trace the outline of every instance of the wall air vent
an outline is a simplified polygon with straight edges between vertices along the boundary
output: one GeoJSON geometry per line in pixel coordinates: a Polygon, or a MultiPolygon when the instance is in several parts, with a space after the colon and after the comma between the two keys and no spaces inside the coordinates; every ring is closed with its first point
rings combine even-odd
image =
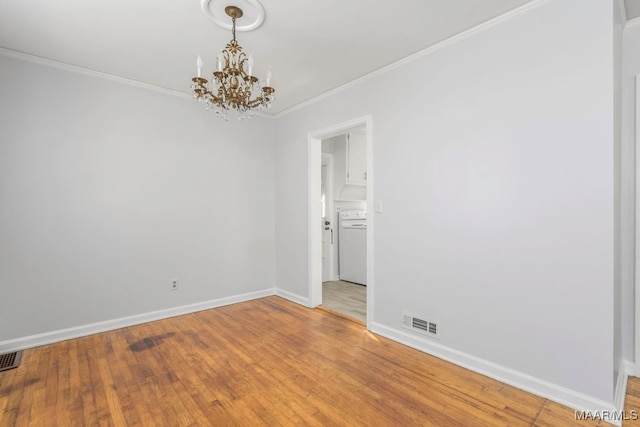
{"type": "Polygon", "coordinates": [[[20,362],[22,351],[8,353],[4,354],[0,354],[0,371],[2,371],[18,367],[20,362]]]}
{"type": "Polygon", "coordinates": [[[403,327],[407,328],[419,333],[429,336],[433,338],[439,338],[439,330],[437,322],[422,319],[415,316],[407,313],[403,313],[403,327]]]}

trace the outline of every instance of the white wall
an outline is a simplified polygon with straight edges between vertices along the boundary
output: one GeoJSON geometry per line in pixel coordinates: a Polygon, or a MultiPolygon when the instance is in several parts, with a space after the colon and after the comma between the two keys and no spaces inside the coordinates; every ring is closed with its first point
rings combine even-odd
{"type": "Polygon", "coordinates": [[[334,150],[334,188],[335,190],[334,199],[341,199],[341,195],[346,184],[346,134],[339,135],[332,138],[334,150]]]}
{"type": "Polygon", "coordinates": [[[542,5],[412,62],[283,116],[277,123],[276,229],[277,233],[277,286],[303,299],[308,297],[307,133],[369,114],[373,116],[374,199],[384,201],[384,213],[375,215],[374,314],[372,329],[436,353],[455,355],[472,367],[492,367],[515,383],[521,382],[534,392],[566,396],[569,405],[586,396],[588,402],[613,402],[614,155],[613,150],[613,21],[611,1],[556,0],[542,5]],[[403,310],[440,321],[441,338],[436,344],[412,335],[401,328],[403,310]]]}
{"type": "Polygon", "coordinates": [[[0,287],[0,342],[62,329],[274,288],[275,284],[274,189],[275,170],[274,121],[222,122],[193,101],[0,55],[0,287]],[[180,290],[169,291],[169,282],[177,277],[180,290]]]}

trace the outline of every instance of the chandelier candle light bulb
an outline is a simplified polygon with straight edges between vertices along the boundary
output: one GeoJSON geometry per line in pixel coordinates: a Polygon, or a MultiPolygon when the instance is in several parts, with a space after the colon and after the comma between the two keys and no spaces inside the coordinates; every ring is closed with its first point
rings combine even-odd
{"type": "Polygon", "coordinates": [[[224,50],[217,56],[216,69],[210,82],[202,76],[202,59],[198,55],[197,62],[197,77],[192,78],[192,89],[196,100],[204,102],[209,110],[213,108],[218,116],[228,120],[228,111],[232,109],[237,111],[239,119],[249,118],[270,107],[274,99],[275,89],[270,86],[272,74],[270,68],[267,73],[266,85],[262,86],[257,77],[253,76],[254,59],[252,55],[247,56],[236,40],[236,19],[242,17],[243,11],[235,6],[227,6],[224,11],[232,20],[232,40],[226,45],[224,50]]]}

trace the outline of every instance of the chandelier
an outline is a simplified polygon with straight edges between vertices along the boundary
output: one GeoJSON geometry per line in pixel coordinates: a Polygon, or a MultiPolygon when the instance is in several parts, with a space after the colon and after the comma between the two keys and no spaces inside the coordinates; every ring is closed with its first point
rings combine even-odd
{"type": "Polygon", "coordinates": [[[207,110],[215,110],[217,116],[228,120],[229,110],[236,110],[238,114],[238,119],[250,118],[270,107],[274,99],[275,89],[270,86],[271,70],[267,72],[265,85],[261,86],[258,78],[252,75],[253,69],[253,57],[245,54],[236,39],[236,19],[243,16],[243,11],[235,6],[227,6],[224,11],[232,20],[232,32],[233,38],[217,57],[216,71],[213,72],[211,82],[202,77],[202,59],[198,55],[197,62],[197,77],[193,77],[191,86],[195,99],[206,104],[207,110]]]}

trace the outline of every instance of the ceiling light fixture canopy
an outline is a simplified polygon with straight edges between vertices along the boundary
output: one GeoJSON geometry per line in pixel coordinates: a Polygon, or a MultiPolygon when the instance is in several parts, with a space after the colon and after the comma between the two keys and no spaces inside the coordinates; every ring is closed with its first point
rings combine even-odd
{"type": "Polygon", "coordinates": [[[239,119],[250,118],[256,115],[259,111],[263,111],[269,108],[274,100],[275,89],[270,86],[271,70],[267,72],[265,84],[261,86],[259,79],[253,75],[253,57],[245,54],[236,39],[236,19],[243,17],[243,11],[238,7],[230,5],[225,8],[225,12],[232,20],[232,39],[225,47],[217,57],[216,70],[210,83],[202,75],[203,62],[199,55],[197,59],[197,77],[193,77],[191,87],[194,94],[194,98],[206,104],[207,110],[215,110],[217,116],[227,120],[229,109],[237,110],[239,119]]]}

